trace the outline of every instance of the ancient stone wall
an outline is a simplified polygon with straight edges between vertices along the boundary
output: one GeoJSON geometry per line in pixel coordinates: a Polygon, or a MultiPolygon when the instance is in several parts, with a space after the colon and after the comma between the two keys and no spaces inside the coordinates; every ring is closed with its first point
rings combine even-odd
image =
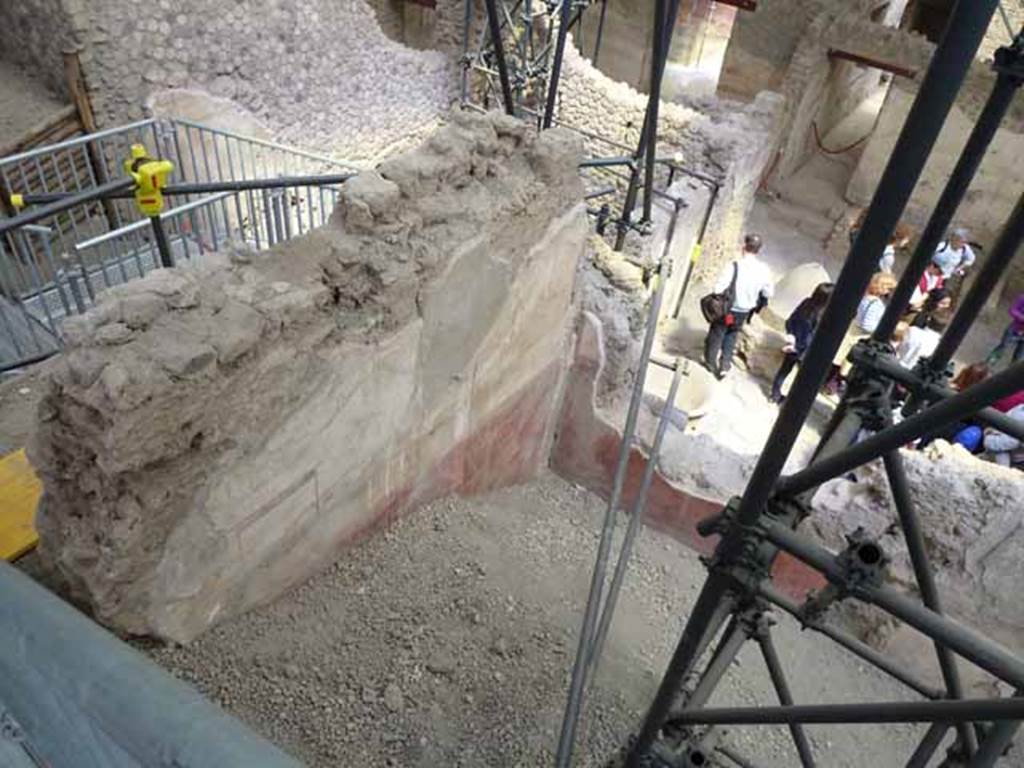
{"type": "Polygon", "coordinates": [[[781,92],[793,54],[808,26],[822,10],[823,0],[759,0],[757,10],[753,12],[746,11],[738,13],[734,24],[719,83],[719,93],[731,98],[750,100],[763,91],[781,92]]]}
{"type": "Polygon", "coordinates": [[[457,115],[419,151],[401,156],[349,182],[329,225],[264,253],[233,252],[191,269],[161,270],[109,293],[95,310],[68,325],[69,348],[51,377],[32,457],[46,485],[39,520],[42,556],[65,576],[77,597],[116,630],[187,641],[212,623],[275,597],[334,560],[342,548],[425,500],[451,492],[472,493],[523,480],[546,464],[574,309],[570,299],[587,229],[578,176],[579,143],[564,130],[537,134],[518,120],[457,115]]]}
{"type": "Polygon", "coordinates": [[[67,93],[63,67],[62,51],[73,45],[75,40],[65,8],[69,0],[14,0],[0,3],[0,58],[20,62],[39,76],[57,93],[67,93]]]}
{"type": "Polygon", "coordinates": [[[26,3],[5,3],[0,10],[0,34],[18,30],[6,43],[47,67],[61,68],[59,48],[71,40],[82,47],[83,68],[100,125],[112,125],[141,117],[148,97],[167,88],[187,88],[235,101],[260,119],[277,139],[354,159],[372,158],[432,126],[454,97],[455,65],[442,53],[414,51],[386,37],[366,0],[288,0],[244,0],[222,5],[209,0],[189,0],[137,3],[120,0],[30,0],[26,3]],[[52,35],[52,28],[69,32],[52,35]]]}
{"type": "Polygon", "coordinates": [[[813,149],[813,125],[817,124],[820,133],[823,137],[880,86],[880,71],[829,57],[829,51],[835,49],[916,71],[924,71],[935,47],[921,36],[872,20],[870,2],[859,2],[822,11],[811,22],[794,50],[782,88],[786,106],[775,176],[776,180],[784,179],[801,166],[813,149]]]}
{"type": "MultiPolygon", "coordinates": [[[[969,228],[975,241],[991,246],[1024,187],[1024,165],[1018,160],[1024,153],[1024,104],[1018,99],[997,134],[964,201],[956,214],[956,220],[969,228]]],[[[993,84],[994,76],[987,64],[976,63],[929,159],[908,206],[907,219],[919,226],[923,225],[942,191],[993,84]]],[[[917,83],[899,80],[894,83],[885,102],[874,133],[863,153],[846,192],[849,201],[863,205],[869,201],[885,167],[917,92],[917,83]]],[[[1013,267],[1004,294],[1024,291],[1024,265],[1017,264],[1013,267]]]]}

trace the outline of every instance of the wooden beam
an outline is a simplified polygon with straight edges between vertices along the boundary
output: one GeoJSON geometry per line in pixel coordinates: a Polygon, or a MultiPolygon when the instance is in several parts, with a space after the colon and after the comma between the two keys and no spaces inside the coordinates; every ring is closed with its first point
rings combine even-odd
{"type": "MultiPolygon", "coordinates": [[[[73,48],[62,52],[67,87],[85,133],[90,134],[96,132],[97,128],[89,94],[82,71],[78,50],[73,48]]],[[[84,144],[90,166],[97,184],[102,185],[108,181],[104,163],[93,143],[89,141],[84,144]]],[[[118,228],[119,222],[113,202],[104,198],[100,202],[110,230],[118,228]]],[[[152,147],[154,153],[159,153],[159,147],[152,147]]]]}
{"type": "Polygon", "coordinates": [[[432,9],[436,9],[436,0],[405,0],[405,2],[416,5],[432,9]]]}
{"type": "Polygon", "coordinates": [[[889,62],[882,61],[858,54],[835,49],[829,49],[828,54],[829,58],[849,61],[857,64],[874,68],[902,77],[910,79],[915,79],[918,73],[917,69],[913,69],[889,62]]]}
{"type": "Polygon", "coordinates": [[[736,7],[741,10],[750,11],[756,11],[757,7],[757,0],[717,0],[718,4],[723,5],[728,5],[736,7]]]}
{"type": "Polygon", "coordinates": [[[55,113],[38,124],[9,144],[0,148],[0,158],[19,153],[48,142],[47,137],[67,125],[69,121],[77,125],[76,112],[74,106],[68,106],[55,113]]]}

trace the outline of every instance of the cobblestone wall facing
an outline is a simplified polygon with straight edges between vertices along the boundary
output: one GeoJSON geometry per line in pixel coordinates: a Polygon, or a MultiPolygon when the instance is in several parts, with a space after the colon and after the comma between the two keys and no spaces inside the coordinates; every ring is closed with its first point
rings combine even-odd
{"type": "Polygon", "coordinates": [[[446,109],[454,95],[454,67],[446,56],[438,52],[414,51],[386,37],[366,0],[240,0],[228,4],[207,0],[156,0],[147,4],[118,0],[28,0],[0,5],[0,28],[7,37],[14,30],[18,48],[39,61],[52,60],[60,72],[59,47],[75,41],[82,49],[83,67],[100,124],[111,125],[141,117],[150,95],[170,88],[190,88],[233,100],[257,116],[277,139],[358,159],[372,157],[419,134],[446,109]],[[51,36],[50,26],[68,33],[51,36]]]}

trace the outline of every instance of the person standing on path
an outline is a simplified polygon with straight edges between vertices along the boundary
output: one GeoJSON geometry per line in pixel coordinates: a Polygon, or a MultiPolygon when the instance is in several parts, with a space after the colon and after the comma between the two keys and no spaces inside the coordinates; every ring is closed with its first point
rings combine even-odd
{"type": "Polygon", "coordinates": [[[958,296],[968,271],[977,259],[967,240],[969,235],[965,229],[957,228],[952,231],[947,241],[940,243],[932,258],[932,263],[940,267],[943,283],[949,283],[948,290],[954,297],[958,296]]]}
{"type": "Polygon", "coordinates": [[[733,285],[731,309],[723,318],[712,323],[705,340],[704,351],[705,366],[721,381],[731,368],[738,333],[751,314],[765,307],[774,293],[770,270],[757,256],[762,246],[760,235],[750,234],[744,237],[743,253],[740,258],[726,266],[719,274],[714,287],[715,293],[724,293],[733,285]]]}
{"type": "Polygon", "coordinates": [[[833,283],[821,283],[815,289],[811,296],[803,300],[790,315],[785,324],[786,331],[794,338],[793,344],[784,350],[784,358],[774,378],[769,400],[777,404],[783,402],[782,387],[789,374],[802,358],[807,349],[834,288],[833,283]]]}
{"type": "Polygon", "coordinates": [[[1008,349],[1012,350],[1011,359],[1016,362],[1024,358],[1024,292],[1014,300],[1009,309],[1009,313],[1011,320],[998,344],[987,357],[987,364],[993,368],[1001,359],[1003,355],[1008,349]]]}

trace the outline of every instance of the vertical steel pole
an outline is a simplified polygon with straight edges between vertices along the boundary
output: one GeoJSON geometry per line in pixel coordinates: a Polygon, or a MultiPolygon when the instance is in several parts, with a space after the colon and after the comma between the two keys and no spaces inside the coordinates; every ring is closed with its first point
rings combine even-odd
{"type": "Polygon", "coordinates": [[[608,0],[601,0],[601,7],[597,29],[593,55],[592,58],[592,64],[597,68],[599,54],[603,36],[603,31],[606,19],[607,5],[608,0]]]}
{"type": "Polygon", "coordinates": [[[570,25],[572,0],[562,0],[560,11],[559,26],[551,73],[547,83],[547,88],[545,109],[542,121],[542,128],[546,129],[551,127],[553,123],[563,62],[565,46],[570,25]]]}
{"type": "Polygon", "coordinates": [[[702,251],[703,243],[720,189],[720,185],[716,183],[711,186],[711,193],[701,223],[696,240],[693,246],[682,285],[673,310],[672,317],[678,319],[691,280],[694,269],[702,251]]]}
{"type": "Polygon", "coordinates": [[[169,242],[160,216],[149,217],[157,247],[161,267],[170,268],[174,266],[174,261],[169,242]]]}
{"type": "MultiPolygon", "coordinates": [[[[656,135],[656,126],[652,129],[651,120],[652,101],[649,97],[636,151],[634,156],[619,224],[614,250],[621,251],[624,245],[632,213],[636,205],[636,199],[639,187],[640,173],[640,163],[646,153],[647,143],[650,139],[652,132],[656,135]]],[[[669,17],[664,27],[664,34],[670,37],[675,25],[678,12],[679,0],[670,0],[669,9],[669,17]]],[[[665,50],[670,46],[670,39],[664,42],[665,50]]]]}
{"type": "Polygon", "coordinates": [[[501,34],[500,23],[495,0],[485,0],[490,35],[495,54],[505,111],[509,115],[515,115],[515,108],[501,34]]]}
{"type": "Polygon", "coordinates": [[[647,140],[643,215],[642,222],[650,224],[653,204],[653,190],[660,104],[661,88],[670,45],[671,37],[666,26],[667,20],[666,16],[671,15],[674,23],[675,13],[669,11],[669,2],[678,7],[678,0],[656,0],[655,11],[656,16],[652,38],[653,53],[651,71],[651,82],[649,94],[648,121],[649,136],[647,140]]]}
{"type": "Polygon", "coordinates": [[[883,317],[873,335],[874,340],[889,341],[924,271],[945,234],[1009,108],[1020,85],[1020,81],[1000,72],[992,90],[941,196],[938,201],[896,288],[891,296],[883,317]]]}

